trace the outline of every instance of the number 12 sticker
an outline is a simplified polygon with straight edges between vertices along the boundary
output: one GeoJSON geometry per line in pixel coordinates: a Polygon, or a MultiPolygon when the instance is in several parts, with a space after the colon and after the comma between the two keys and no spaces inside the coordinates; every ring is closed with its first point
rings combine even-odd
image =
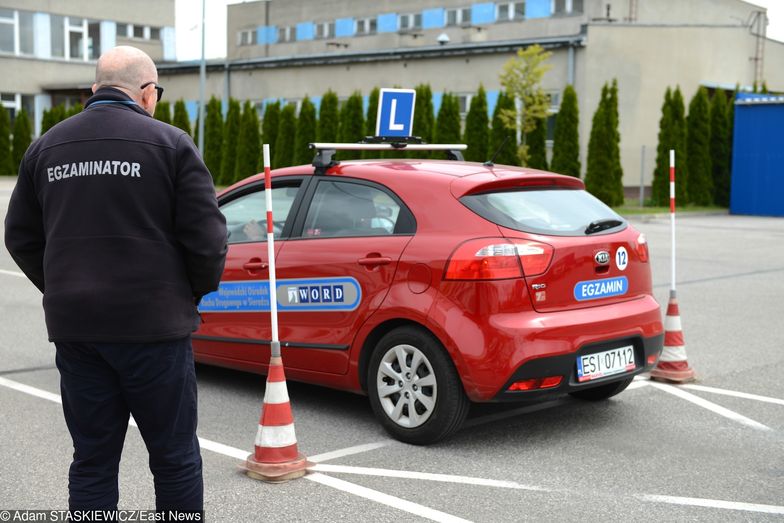
{"type": "Polygon", "coordinates": [[[617,249],[615,256],[615,262],[618,269],[622,271],[627,267],[628,263],[628,254],[625,248],[622,246],[617,249]]]}

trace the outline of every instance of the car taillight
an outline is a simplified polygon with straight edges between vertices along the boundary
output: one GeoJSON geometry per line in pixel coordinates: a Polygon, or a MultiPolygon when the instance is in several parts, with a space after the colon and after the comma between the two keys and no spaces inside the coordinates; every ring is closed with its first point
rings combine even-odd
{"type": "Polygon", "coordinates": [[[487,280],[517,278],[522,276],[520,264],[515,246],[502,238],[487,238],[470,240],[460,245],[453,253],[448,263],[444,278],[448,280],[487,280]]]}
{"type": "Polygon", "coordinates": [[[507,390],[510,392],[523,391],[552,388],[557,386],[562,382],[563,376],[549,376],[549,377],[529,379],[512,383],[507,390]]]}
{"type": "Polygon", "coordinates": [[[638,257],[641,262],[647,262],[649,257],[649,252],[647,242],[645,235],[641,233],[638,237],[636,241],[636,249],[638,257]]]}
{"type": "Polygon", "coordinates": [[[540,242],[530,241],[516,241],[515,245],[520,258],[525,276],[535,276],[544,273],[547,269],[552,259],[554,250],[552,246],[540,242]]]}
{"type": "Polygon", "coordinates": [[[470,240],[460,245],[453,253],[448,263],[444,278],[448,280],[486,280],[516,278],[542,274],[547,270],[553,255],[553,247],[544,243],[525,240],[514,240],[513,243],[503,238],[486,238],[470,240]]]}

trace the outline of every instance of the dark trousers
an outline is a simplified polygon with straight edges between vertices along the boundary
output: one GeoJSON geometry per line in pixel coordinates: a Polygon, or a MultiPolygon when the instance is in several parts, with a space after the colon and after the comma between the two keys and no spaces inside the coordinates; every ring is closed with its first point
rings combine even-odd
{"type": "Polygon", "coordinates": [[[196,434],[197,418],[197,393],[191,339],[187,338],[159,343],[56,343],[56,363],[61,375],[61,392],[65,420],[73,440],[74,458],[69,471],[69,508],[74,509],[116,509],[118,501],[118,470],[130,414],[136,421],[149,453],[149,466],[154,478],[157,510],[202,511],[203,507],[202,459],[196,434]]]}

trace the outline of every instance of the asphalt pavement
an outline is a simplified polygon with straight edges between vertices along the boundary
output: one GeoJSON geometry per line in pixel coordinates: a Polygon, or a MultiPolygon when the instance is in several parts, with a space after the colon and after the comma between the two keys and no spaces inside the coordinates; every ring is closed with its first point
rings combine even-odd
{"type": "MultiPolygon", "coordinates": [[[[307,477],[276,486],[249,479],[237,469],[242,457],[252,450],[265,385],[263,377],[198,365],[200,424],[204,463],[206,514],[209,521],[501,521],[784,521],[784,392],[779,379],[784,367],[784,219],[722,215],[677,216],[677,290],[688,358],[699,379],[694,385],[675,387],[637,379],[629,390],[606,402],[591,403],[565,398],[537,405],[474,405],[465,428],[450,439],[429,447],[410,446],[389,439],[374,419],[366,397],[294,382],[288,384],[300,450],[318,464],[307,477]]],[[[61,509],[67,507],[67,475],[72,449],[59,402],[59,379],[54,363],[54,348],[46,339],[40,293],[22,276],[4,248],[0,250],[0,443],[0,518],[6,509],[61,509]]],[[[128,433],[120,472],[121,509],[151,509],[155,502],[144,443],[133,426],[128,433]]],[[[639,217],[631,221],[649,240],[656,297],[665,309],[670,281],[670,226],[668,217],[639,217]]],[[[4,217],[14,181],[0,178],[0,213],[4,217]]]]}

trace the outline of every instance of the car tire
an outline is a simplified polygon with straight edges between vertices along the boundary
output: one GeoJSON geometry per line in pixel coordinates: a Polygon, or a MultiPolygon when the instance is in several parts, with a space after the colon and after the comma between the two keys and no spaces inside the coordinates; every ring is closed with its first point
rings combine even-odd
{"type": "Polygon", "coordinates": [[[583,400],[594,401],[599,401],[607,399],[618,394],[627,388],[632,382],[634,378],[632,377],[620,381],[584,390],[572,392],[569,394],[572,396],[583,400]]]}
{"type": "Polygon", "coordinates": [[[367,377],[368,391],[372,408],[378,420],[388,433],[398,440],[415,445],[427,445],[441,440],[459,429],[466,417],[470,404],[452,361],[439,341],[431,334],[419,328],[407,326],[395,329],[386,334],[377,344],[370,358],[367,377]]]}

